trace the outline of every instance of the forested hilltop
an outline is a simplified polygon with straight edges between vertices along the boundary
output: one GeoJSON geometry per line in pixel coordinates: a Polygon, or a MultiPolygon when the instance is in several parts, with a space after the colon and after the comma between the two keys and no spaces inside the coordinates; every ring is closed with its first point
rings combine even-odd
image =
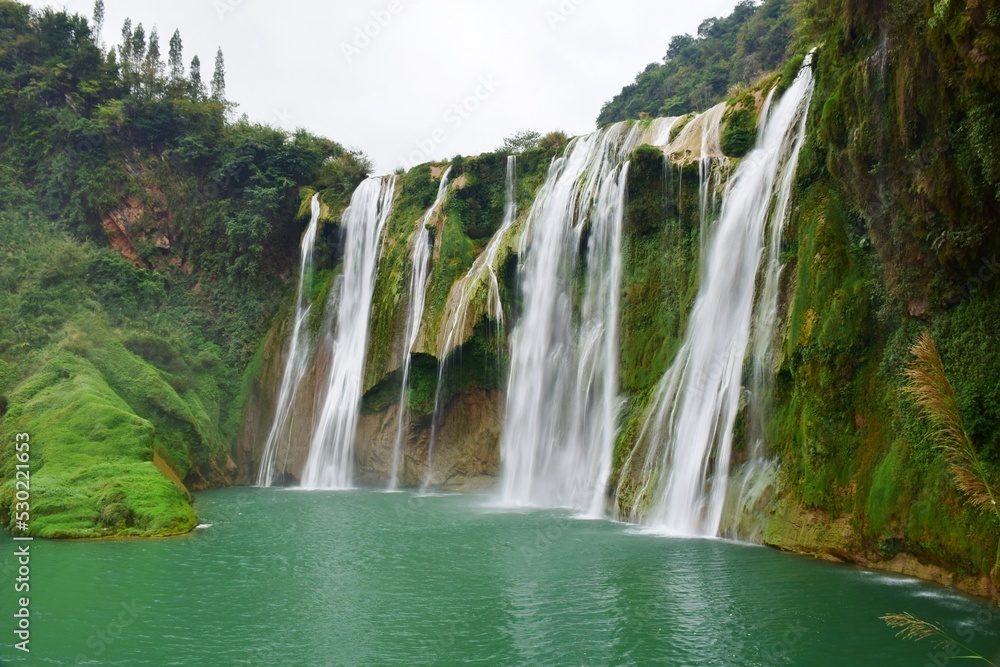
{"type": "MultiPolygon", "coordinates": [[[[304,186],[322,191],[327,216],[335,219],[370,166],[363,155],[306,132],[289,133],[234,118],[233,105],[225,99],[224,62],[220,51],[209,83],[204,82],[198,56],[186,63],[178,32],[163,46],[157,31],[125,23],[119,48],[100,47],[101,2],[95,20],[4,0],[0,4],[0,218],[0,317],[6,324],[0,332],[0,406],[6,479],[13,476],[13,431],[26,431],[33,437],[34,495],[35,534],[48,536],[102,534],[108,530],[163,535],[191,529],[196,521],[184,489],[159,471],[196,488],[225,483],[230,476],[229,446],[240,420],[245,370],[275,310],[287,296],[287,279],[296,259],[302,222],[299,210],[304,186]]],[[[6,524],[13,492],[7,490],[2,500],[6,524]]]]}
{"type": "Polygon", "coordinates": [[[729,17],[705,19],[698,29],[697,36],[679,35],[673,37],[662,63],[651,63],[637,75],[635,82],[624,87],[621,92],[603,106],[596,122],[601,125],[638,117],[642,114],[653,116],[679,116],[708,108],[725,98],[733,86],[746,86],[781,67],[789,56],[795,24],[794,12],[796,0],[766,0],[759,5],[753,0],[741,0],[729,17]]]}

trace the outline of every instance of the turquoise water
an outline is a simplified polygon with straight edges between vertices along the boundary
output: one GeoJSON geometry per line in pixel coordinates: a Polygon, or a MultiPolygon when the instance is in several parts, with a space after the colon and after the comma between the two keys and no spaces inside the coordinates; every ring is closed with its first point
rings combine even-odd
{"type": "MultiPolygon", "coordinates": [[[[972,646],[992,657],[1000,648],[1000,616],[985,605],[944,588],[723,541],[673,539],[636,533],[633,528],[608,522],[580,520],[552,511],[511,512],[491,509],[483,497],[389,494],[367,491],[333,493],[231,488],[197,495],[199,518],[210,526],[178,539],[32,543],[32,653],[27,657],[10,648],[14,596],[9,573],[3,581],[4,654],[10,664],[159,666],[219,665],[733,665],[872,666],[936,664],[934,644],[898,641],[878,616],[906,610],[973,638],[972,646]]],[[[8,537],[2,550],[14,551],[8,537]]]]}

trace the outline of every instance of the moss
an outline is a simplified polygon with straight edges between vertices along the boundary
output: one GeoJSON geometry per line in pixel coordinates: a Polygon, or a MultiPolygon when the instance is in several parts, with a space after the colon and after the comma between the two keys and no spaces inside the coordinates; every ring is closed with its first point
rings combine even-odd
{"type": "Polygon", "coordinates": [[[625,229],[622,247],[624,272],[622,285],[621,322],[620,383],[625,392],[643,391],[653,386],[668,368],[682,342],[689,309],[697,292],[699,242],[698,181],[696,173],[667,169],[661,152],[650,147],[642,147],[633,154],[628,178],[625,229]],[[686,208],[679,206],[679,199],[694,203],[686,208]]]}
{"type": "Polygon", "coordinates": [[[886,284],[890,295],[902,301],[927,299],[931,310],[947,308],[959,299],[959,289],[1000,247],[995,221],[1000,214],[1000,170],[996,156],[1000,153],[1000,114],[996,113],[1000,79],[996,69],[981,65],[1000,56],[1000,29],[989,21],[985,3],[908,3],[897,0],[880,3],[840,0],[803,5],[803,43],[822,44],[816,56],[817,87],[813,106],[826,163],[831,175],[850,203],[864,217],[880,261],[886,266],[886,284]]]}
{"type": "Polygon", "coordinates": [[[680,118],[671,129],[668,138],[668,143],[672,143],[677,138],[688,123],[695,118],[697,114],[689,113],[680,117],[680,118]]]}
{"type": "Polygon", "coordinates": [[[722,152],[731,157],[743,157],[753,147],[756,140],[757,128],[757,121],[755,104],[751,96],[751,100],[745,100],[738,106],[732,109],[724,120],[725,124],[722,131],[721,140],[722,152]]]}
{"type": "Polygon", "coordinates": [[[784,485],[796,501],[832,516],[847,514],[864,547],[887,558],[902,550],[970,575],[992,570],[998,530],[985,514],[973,512],[965,504],[937,450],[932,447],[929,430],[902,392],[902,374],[909,359],[909,349],[921,329],[927,326],[937,343],[980,453],[991,466],[997,465],[997,386],[987,378],[1000,376],[1000,352],[994,342],[1000,331],[991,313],[1000,306],[1000,298],[990,285],[970,301],[921,321],[908,316],[909,305],[891,296],[879,253],[869,241],[868,229],[829,175],[816,174],[809,164],[800,173],[797,207],[789,226],[788,243],[797,249],[788,274],[784,343],[767,436],[781,454],[784,485]]]}
{"type": "MultiPolygon", "coordinates": [[[[485,317],[475,329],[473,337],[464,345],[460,346],[448,357],[446,370],[441,377],[442,385],[440,396],[442,409],[461,393],[476,389],[488,391],[500,389],[506,376],[506,357],[501,354],[493,333],[492,325],[485,317]]],[[[439,370],[438,360],[427,354],[413,354],[407,396],[407,405],[411,418],[417,419],[433,415],[438,388],[439,370]]],[[[399,401],[403,370],[399,369],[388,375],[364,395],[362,402],[362,411],[367,414],[382,412],[399,401]]]]}
{"type": "Polygon", "coordinates": [[[622,245],[623,272],[621,310],[620,383],[625,402],[614,452],[612,483],[617,487],[623,474],[627,475],[616,502],[626,512],[643,509],[649,499],[636,496],[643,482],[637,477],[645,452],[638,452],[630,470],[623,471],[622,466],[638,439],[644,424],[656,386],[673,361],[683,341],[689,313],[698,289],[700,216],[697,203],[699,183],[697,168],[668,164],[660,150],[643,145],[631,155],[626,192],[625,224],[622,245]]]}
{"type": "MultiPolygon", "coordinates": [[[[365,389],[374,386],[389,370],[394,358],[394,346],[405,330],[407,299],[411,269],[410,250],[412,239],[418,224],[435,200],[440,177],[432,177],[431,164],[423,164],[410,170],[397,186],[397,195],[383,237],[376,273],[367,358],[365,389]]],[[[444,171],[439,165],[438,171],[444,171]]]]}
{"type": "Polygon", "coordinates": [[[629,162],[625,218],[629,231],[641,234],[648,234],[662,227],[668,212],[668,194],[665,187],[666,181],[666,165],[663,151],[650,145],[642,145],[635,149],[629,158],[629,162]]]}
{"type": "Polygon", "coordinates": [[[160,472],[151,461],[157,430],[151,422],[140,417],[110,387],[98,369],[90,362],[66,351],[55,354],[12,395],[11,409],[0,423],[0,433],[5,444],[3,476],[6,481],[0,489],[0,521],[6,527],[12,519],[14,496],[14,460],[12,456],[14,433],[25,432],[31,436],[32,519],[31,534],[42,537],[82,537],[108,535],[168,535],[190,531],[196,523],[195,515],[183,492],[160,472]]]}

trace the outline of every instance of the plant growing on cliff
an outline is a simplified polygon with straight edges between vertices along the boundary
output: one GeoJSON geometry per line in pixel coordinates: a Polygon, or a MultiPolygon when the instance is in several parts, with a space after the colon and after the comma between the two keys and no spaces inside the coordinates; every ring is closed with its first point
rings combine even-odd
{"type": "MultiPolygon", "coordinates": [[[[922,417],[937,429],[932,435],[938,443],[934,447],[941,450],[958,488],[973,507],[983,511],[991,509],[1000,525],[1000,511],[985,467],[965,429],[955,393],[946,376],[942,360],[930,335],[925,331],[910,351],[914,358],[904,374],[910,382],[903,389],[914,401],[920,410],[922,417]]],[[[998,546],[993,573],[995,577],[1000,566],[1000,542],[998,546]]]]}
{"type": "MultiPolygon", "coordinates": [[[[922,418],[936,428],[932,436],[936,442],[935,447],[941,451],[958,488],[974,508],[985,510],[992,508],[995,517],[1000,524],[1000,514],[986,469],[966,430],[954,390],[946,375],[943,362],[930,335],[925,330],[910,350],[913,359],[904,373],[908,381],[904,389],[918,407],[922,418]]],[[[951,636],[938,624],[920,619],[907,612],[890,614],[880,617],[889,627],[898,629],[896,636],[917,641],[932,637],[938,647],[947,650],[950,657],[981,661],[994,667],[1000,667],[996,664],[951,636]],[[952,655],[951,650],[965,650],[965,655],[952,655]]],[[[993,571],[994,579],[1000,569],[1000,544],[998,544],[993,571]]]]}

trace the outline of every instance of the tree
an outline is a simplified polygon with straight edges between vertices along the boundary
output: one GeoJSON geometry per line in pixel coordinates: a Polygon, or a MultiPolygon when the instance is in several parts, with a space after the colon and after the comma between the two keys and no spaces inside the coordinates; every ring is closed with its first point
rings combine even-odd
{"type": "Polygon", "coordinates": [[[105,8],[103,0],[96,0],[95,2],[93,16],[93,40],[99,47],[101,44],[101,34],[103,29],[105,8]]]}
{"type": "Polygon", "coordinates": [[[150,33],[147,51],[142,66],[142,83],[147,95],[152,97],[158,95],[160,91],[163,75],[164,66],[161,57],[157,27],[154,27],[150,33]]]}
{"type": "Polygon", "coordinates": [[[192,59],[190,67],[190,75],[189,75],[193,97],[200,98],[204,96],[204,87],[201,74],[201,68],[200,59],[196,54],[192,59]]]}
{"type": "Polygon", "coordinates": [[[124,68],[131,60],[132,30],[132,24],[130,18],[126,18],[123,24],[121,33],[122,39],[121,45],[119,47],[120,59],[124,68]]]}
{"type": "Polygon", "coordinates": [[[175,30],[169,44],[169,53],[168,58],[171,82],[177,83],[183,80],[184,76],[184,70],[182,52],[182,42],[179,30],[175,30]]]}
{"type": "Polygon", "coordinates": [[[217,51],[215,62],[215,67],[211,83],[211,97],[218,101],[225,101],[225,82],[224,59],[223,53],[221,47],[217,51]]]}
{"type": "Polygon", "coordinates": [[[522,153],[537,147],[542,136],[537,132],[528,130],[524,130],[516,133],[504,139],[503,145],[499,151],[509,154],[513,154],[522,153]]]}
{"type": "Polygon", "coordinates": [[[139,72],[145,55],[146,49],[145,30],[140,22],[132,33],[131,40],[130,50],[132,66],[134,71],[139,72]]]}

